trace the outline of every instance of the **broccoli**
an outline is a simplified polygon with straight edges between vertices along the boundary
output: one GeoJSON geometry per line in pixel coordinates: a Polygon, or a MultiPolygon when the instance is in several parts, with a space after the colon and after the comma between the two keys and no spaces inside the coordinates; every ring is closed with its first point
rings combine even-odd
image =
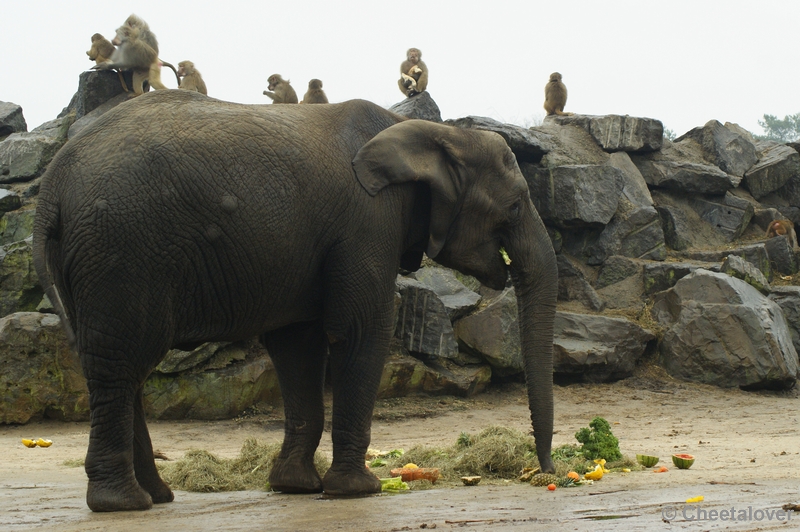
{"type": "Polygon", "coordinates": [[[604,419],[600,417],[595,417],[589,424],[590,429],[585,427],[580,429],[575,435],[575,438],[582,444],[581,451],[586,458],[591,460],[603,458],[610,462],[621,459],[622,457],[619,447],[619,440],[611,433],[610,424],[604,419]]]}

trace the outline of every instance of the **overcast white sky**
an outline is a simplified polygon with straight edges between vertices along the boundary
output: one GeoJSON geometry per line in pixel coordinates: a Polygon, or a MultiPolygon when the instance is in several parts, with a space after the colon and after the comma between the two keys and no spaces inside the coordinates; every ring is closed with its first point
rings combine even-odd
{"type": "MultiPolygon", "coordinates": [[[[211,97],[242,103],[270,103],[263,94],[269,74],[278,73],[290,80],[301,98],[310,78],[321,78],[331,103],[360,97],[387,107],[403,99],[395,83],[407,48],[419,47],[430,70],[429,92],[440,108],[444,119],[476,115],[528,126],[543,118],[543,88],[551,72],[560,71],[570,94],[565,110],[585,114],[619,114],[655,118],[679,135],[712,119],[733,122],[761,134],[757,121],[766,113],[781,117],[800,112],[799,1],[762,0],[603,0],[518,0],[397,2],[316,0],[280,1],[198,0],[190,3],[146,0],[131,2],[0,0],[0,100],[21,104],[29,130],[54,117],[66,106],[77,88],[79,73],[94,64],[85,54],[95,31],[113,39],[114,31],[132,11],[147,21],[159,40],[161,58],[174,64],[191,59],[204,76],[211,97]]],[[[161,73],[166,86],[178,86],[170,70],[161,73]]]]}

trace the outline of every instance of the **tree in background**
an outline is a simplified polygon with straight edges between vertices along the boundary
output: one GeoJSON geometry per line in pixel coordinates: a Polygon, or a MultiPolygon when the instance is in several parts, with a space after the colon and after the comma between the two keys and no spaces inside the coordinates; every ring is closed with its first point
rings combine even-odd
{"type": "Polygon", "coordinates": [[[782,119],[778,119],[775,115],[763,114],[763,120],[758,120],[758,124],[763,128],[765,135],[755,135],[756,138],[762,140],[772,140],[782,142],[788,142],[800,139],[800,113],[793,115],[787,115],[782,119]]]}

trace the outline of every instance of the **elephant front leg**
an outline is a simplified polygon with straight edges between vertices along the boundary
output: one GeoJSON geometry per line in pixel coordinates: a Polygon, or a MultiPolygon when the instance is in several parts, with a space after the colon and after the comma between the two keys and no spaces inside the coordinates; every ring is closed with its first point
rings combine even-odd
{"type": "Polygon", "coordinates": [[[90,509],[95,512],[114,511],[143,510],[151,508],[153,503],[152,496],[138,483],[134,469],[134,411],[135,391],[130,382],[102,382],[98,379],[93,379],[90,374],[87,380],[90,394],[91,426],[89,446],[85,462],[85,469],[89,480],[86,500],[90,509]]]}
{"type": "Polygon", "coordinates": [[[264,334],[261,339],[275,365],[284,402],[285,416],[285,435],[281,450],[270,471],[269,480],[271,489],[288,493],[317,493],[322,491],[322,481],[314,465],[314,455],[320,441],[324,426],[324,405],[323,396],[326,344],[320,322],[297,324],[264,334]]]}
{"type": "Polygon", "coordinates": [[[146,422],[143,398],[143,386],[140,386],[136,394],[134,409],[134,468],[136,479],[141,487],[145,489],[150,495],[154,504],[173,502],[174,494],[161,478],[155,465],[153,449],[146,422]]]}

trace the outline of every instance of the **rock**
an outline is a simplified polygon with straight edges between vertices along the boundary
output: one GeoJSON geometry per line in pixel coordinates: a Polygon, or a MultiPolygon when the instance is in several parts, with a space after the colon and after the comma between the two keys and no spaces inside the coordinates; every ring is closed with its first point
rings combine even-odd
{"type": "MultiPolygon", "coordinates": [[[[120,74],[114,71],[101,71],[90,70],[82,72],[79,76],[79,83],[77,91],[66,108],[59,114],[59,118],[74,112],[77,121],[104,103],[121,94],[127,94],[120,81],[120,74]]],[[[128,88],[133,87],[132,78],[132,71],[126,71],[121,74],[128,88]]]]}
{"type": "Polygon", "coordinates": [[[22,107],[13,103],[0,101],[0,140],[13,133],[27,132],[27,125],[23,115],[22,107]]]}
{"type": "Polygon", "coordinates": [[[792,343],[791,336],[780,307],[743,281],[721,273],[698,270],[678,281],[672,289],[656,294],[652,312],[653,318],[667,329],[660,344],[660,361],[669,373],[678,378],[725,387],[788,389],[795,385],[798,372],[798,356],[792,343]]]}
{"type": "Polygon", "coordinates": [[[0,217],[5,213],[19,209],[22,205],[22,201],[19,195],[15,192],[0,188],[0,217]]]}
{"type": "Polygon", "coordinates": [[[680,251],[687,249],[691,244],[691,239],[692,229],[681,209],[671,205],[659,205],[656,209],[659,215],[666,245],[673,250],[680,251]]]}
{"type": "Polygon", "coordinates": [[[167,352],[166,356],[159,364],[154,371],[164,374],[169,374],[182,372],[202,365],[217,354],[220,349],[230,344],[229,342],[213,342],[209,343],[205,343],[191,351],[186,351],[178,349],[173,349],[167,352]]]}
{"type": "Polygon", "coordinates": [[[0,183],[26,182],[40,176],[54,156],[63,145],[66,140],[51,136],[45,133],[29,132],[31,133],[14,133],[0,143],[0,183]]]}
{"type": "Polygon", "coordinates": [[[5,213],[0,220],[0,245],[3,245],[23,240],[32,235],[33,224],[36,210],[32,205],[31,208],[27,208],[5,213]]]}
{"type": "Polygon", "coordinates": [[[552,122],[556,124],[577,126],[589,132],[602,149],[609,152],[623,151],[628,152],[650,152],[659,150],[662,146],[663,134],[663,125],[659,120],[617,115],[594,116],[588,115],[556,116],[552,115],[546,117],[544,123],[552,122]]]}
{"type": "Polygon", "coordinates": [[[754,198],[759,199],[782,187],[794,176],[800,174],[800,154],[790,147],[773,141],[759,141],[756,145],[759,150],[759,161],[746,171],[742,184],[748,189],[754,198]]]}
{"type": "Polygon", "coordinates": [[[281,396],[276,372],[271,360],[264,351],[254,356],[241,351],[237,357],[244,360],[225,367],[196,372],[180,373],[176,375],[166,375],[155,372],[146,380],[144,387],[144,399],[147,416],[154,419],[200,419],[209,420],[233,418],[251,406],[261,402],[276,403],[281,396]]]}
{"type": "Polygon", "coordinates": [[[688,203],[699,215],[703,219],[714,227],[730,241],[735,240],[740,237],[749,224],[755,210],[751,203],[730,193],[727,193],[723,196],[700,196],[688,198],[688,203]]]}
{"type": "Polygon", "coordinates": [[[552,168],[567,165],[603,165],[609,163],[610,155],[601,148],[590,134],[582,128],[575,126],[563,126],[550,122],[542,125],[530,128],[531,132],[548,140],[548,151],[541,159],[538,164],[541,168],[552,168]]]}
{"type": "Polygon", "coordinates": [[[793,275],[798,272],[798,266],[796,253],[786,235],[782,235],[771,238],[765,241],[764,244],[769,258],[771,271],[776,271],[784,275],[793,275]]]}
{"type": "Polygon", "coordinates": [[[699,269],[703,269],[718,268],[718,264],[698,264],[678,262],[666,262],[664,263],[646,263],[643,268],[644,287],[646,295],[652,295],[658,292],[671,288],[682,278],[699,269]]]}
{"type": "Polygon", "coordinates": [[[408,276],[417,280],[433,291],[442,303],[451,322],[457,320],[475,310],[481,300],[481,296],[466,287],[458,278],[461,274],[447,268],[424,267],[408,276]]]}
{"type": "Polygon", "coordinates": [[[601,289],[607,287],[622,281],[630,277],[641,273],[642,268],[639,263],[626,257],[620,256],[610,256],[603,264],[601,268],[597,279],[595,283],[595,289],[601,289]]]}
{"type": "Polygon", "coordinates": [[[694,128],[675,140],[675,144],[684,141],[693,141],[699,145],[706,160],[720,168],[724,172],[741,178],[758,160],[758,154],[755,146],[751,140],[740,135],[731,129],[724,127],[719,121],[711,120],[702,127],[694,128]]]}
{"type": "Polygon", "coordinates": [[[83,421],[89,419],[88,392],[78,356],[70,348],[58,317],[52,314],[41,314],[37,312],[22,312],[12,314],[0,319],[0,423],[19,424],[42,417],[70,421],[83,421]]]}
{"type": "Polygon", "coordinates": [[[530,189],[531,197],[538,212],[545,222],[561,227],[580,227],[604,225],[608,224],[616,212],[625,181],[622,171],[615,167],[603,165],[568,165],[551,168],[541,168],[530,165],[522,165],[521,169],[530,189]]]}
{"type": "Polygon", "coordinates": [[[769,283],[762,273],[754,265],[735,255],[728,255],[723,262],[720,268],[721,272],[736,278],[743,280],[767,296],[771,290],[769,283]]]}
{"type": "Polygon", "coordinates": [[[463,397],[469,397],[485,390],[491,379],[491,367],[485,364],[481,365],[460,366],[448,360],[440,359],[441,364],[427,365],[413,357],[398,353],[392,353],[386,360],[380,382],[378,394],[378,398],[403,397],[414,394],[443,395],[453,395],[463,397]]]}
{"type": "Polygon", "coordinates": [[[606,164],[617,168],[622,172],[623,180],[622,198],[620,199],[619,208],[623,208],[627,211],[631,211],[639,208],[648,207],[652,207],[654,203],[646,181],[639,170],[633,162],[628,154],[624,152],[617,152],[611,154],[606,164]]]}
{"type": "Polygon", "coordinates": [[[521,373],[524,367],[520,349],[520,342],[517,315],[517,301],[513,288],[507,288],[493,298],[484,300],[484,304],[474,313],[454,323],[454,330],[460,346],[464,351],[480,357],[491,365],[494,374],[503,377],[521,373]]]}
{"type": "Polygon", "coordinates": [[[763,232],[766,232],[769,226],[772,221],[786,218],[777,208],[755,208],[753,217],[751,221],[760,227],[763,232]]]}
{"type": "Polygon", "coordinates": [[[550,135],[540,132],[535,129],[528,129],[510,124],[505,124],[487,117],[470,116],[463,118],[447,120],[443,123],[464,129],[476,129],[496,132],[504,138],[520,162],[539,162],[545,154],[555,148],[550,135]]]}
{"type": "Polygon", "coordinates": [[[751,263],[762,272],[768,281],[772,281],[772,272],[768,253],[766,247],[763,243],[757,243],[736,248],[719,250],[689,250],[681,253],[681,256],[688,259],[706,262],[722,262],[728,255],[735,255],[740,257],[751,263]]]}
{"type": "Polygon", "coordinates": [[[590,255],[587,260],[588,265],[601,265],[610,255],[620,255],[634,258],[660,261],[666,258],[666,251],[665,238],[659,215],[654,207],[643,207],[627,212],[618,212],[602,232],[594,245],[589,248],[590,255]]]}
{"type": "Polygon", "coordinates": [[[442,121],[440,110],[438,106],[427,91],[422,92],[406,99],[390,107],[389,111],[409,118],[426,120],[434,122],[441,123],[442,121]]]}
{"type": "Polygon", "coordinates": [[[606,382],[629,377],[633,372],[637,361],[644,352],[648,342],[656,338],[652,332],[626,319],[592,315],[577,314],[566,312],[557,312],[554,327],[554,373],[558,376],[573,378],[577,377],[586,382],[606,382]]]}
{"type": "Polygon", "coordinates": [[[39,280],[33,265],[32,254],[32,236],[25,240],[5,245],[0,248],[0,317],[16,312],[27,311],[33,311],[42,299],[43,295],[43,290],[39,284],[39,280]]]}
{"type": "Polygon", "coordinates": [[[781,308],[792,338],[792,342],[797,352],[800,353],[800,287],[796,286],[774,286],[768,298],[777,303],[781,308]]]}
{"type": "Polygon", "coordinates": [[[713,166],[682,161],[637,159],[636,164],[648,185],[655,187],[661,187],[682,192],[708,194],[723,194],[738,185],[739,180],[731,178],[728,174],[713,166]]]}
{"type": "Polygon", "coordinates": [[[458,346],[447,310],[434,291],[415,279],[399,277],[397,283],[402,298],[395,335],[408,351],[428,356],[457,359],[459,355],[458,346]]]}
{"type": "Polygon", "coordinates": [[[558,301],[578,301],[591,310],[600,312],[605,308],[605,304],[600,298],[581,272],[566,255],[561,254],[557,255],[558,275],[558,301]]]}

